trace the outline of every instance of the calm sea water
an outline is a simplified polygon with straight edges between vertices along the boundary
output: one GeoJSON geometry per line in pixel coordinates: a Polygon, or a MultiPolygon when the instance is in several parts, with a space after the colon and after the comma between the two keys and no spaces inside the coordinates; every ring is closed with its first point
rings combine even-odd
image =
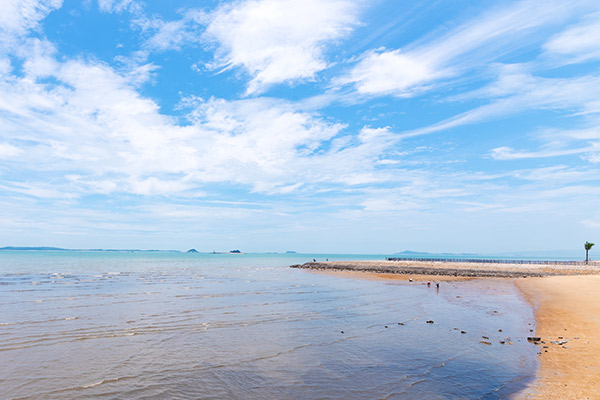
{"type": "Polygon", "coordinates": [[[439,290],[416,283],[355,280],[291,269],[287,266],[315,259],[382,259],[386,256],[210,254],[157,253],[34,252],[0,251],[0,398],[13,399],[487,399],[508,398],[530,380],[537,369],[536,348],[525,341],[533,324],[533,313],[510,282],[497,280],[442,283],[439,290]],[[489,337],[490,345],[480,343],[483,335],[489,337]],[[509,337],[514,345],[498,343],[509,337]]]}

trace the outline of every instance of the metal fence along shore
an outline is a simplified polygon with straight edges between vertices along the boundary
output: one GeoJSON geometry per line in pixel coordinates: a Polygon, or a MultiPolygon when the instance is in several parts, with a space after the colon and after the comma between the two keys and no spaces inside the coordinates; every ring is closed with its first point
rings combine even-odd
{"type": "Polygon", "coordinates": [[[488,259],[458,258],[421,258],[389,257],[385,260],[392,261],[409,261],[432,262],[444,262],[467,263],[474,263],[505,264],[524,264],[547,265],[596,265],[599,261],[561,261],[539,260],[522,260],[500,259],[488,259]]]}

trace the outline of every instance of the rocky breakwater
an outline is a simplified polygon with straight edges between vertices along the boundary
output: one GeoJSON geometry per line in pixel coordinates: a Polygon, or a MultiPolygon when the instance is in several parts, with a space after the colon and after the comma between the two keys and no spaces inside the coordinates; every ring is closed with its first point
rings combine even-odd
{"type": "Polygon", "coordinates": [[[579,275],[600,274],[600,262],[591,262],[587,264],[521,264],[517,263],[513,264],[505,263],[501,264],[482,262],[420,261],[406,261],[402,260],[388,261],[341,261],[309,262],[299,265],[292,265],[291,268],[299,268],[326,271],[347,271],[411,275],[427,275],[469,277],[506,277],[510,278],[527,277],[537,277],[561,275],[579,275]]]}

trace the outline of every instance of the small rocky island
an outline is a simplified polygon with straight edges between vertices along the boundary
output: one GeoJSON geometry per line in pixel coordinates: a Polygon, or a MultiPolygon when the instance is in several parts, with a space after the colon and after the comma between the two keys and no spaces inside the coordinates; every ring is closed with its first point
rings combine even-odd
{"type": "Polygon", "coordinates": [[[195,249],[193,248],[189,250],[188,249],[187,253],[200,253],[195,249]]]}

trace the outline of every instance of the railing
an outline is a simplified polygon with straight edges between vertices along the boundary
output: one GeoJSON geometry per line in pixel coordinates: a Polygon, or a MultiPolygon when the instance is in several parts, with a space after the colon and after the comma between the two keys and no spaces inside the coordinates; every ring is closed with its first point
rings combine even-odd
{"type": "Polygon", "coordinates": [[[592,261],[588,263],[584,261],[559,261],[537,260],[521,260],[499,259],[473,259],[469,258],[465,259],[455,258],[415,258],[393,257],[389,257],[385,260],[392,261],[413,261],[436,262],[449,262],[472,263],[508,264],[524,264],[547,265],[587,265],[592,264],[594,265],[598,262],[592,261]]]}

